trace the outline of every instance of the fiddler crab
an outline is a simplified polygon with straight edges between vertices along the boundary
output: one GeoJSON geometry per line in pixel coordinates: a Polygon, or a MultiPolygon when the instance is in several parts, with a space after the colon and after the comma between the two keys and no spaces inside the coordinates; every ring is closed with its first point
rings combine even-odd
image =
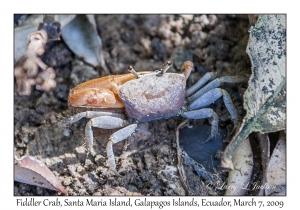
{"type": "Polygon", "coordinates": [[[238,113],[228,92],[218,87],[224,82],[235,83],[244,81],[244,78],[229,76],[216,78],[216,73],[211,72],[206,74],[194,85],[190,88],[186,90],[186,82],[193,68],[193,63],[189,61],[184,62],[184,69],[183,73],[167,73],[167,71],[172,65],[172,61],[167,61],[165,65],[161,70],[136,72],[131,65],[128,68],[129,74],[115,75],[111,75],[96,79],[91,80],[78,85],[70,91],[68,100],[70,105],[74,107],[121,108],[125,108],[127,116],[119,113],[99,111],[87,111],[79,113],[67,119],[65,123],[66,126],[70,125],[85,117],[90,119],[86,125],[85,129],[86,151],[91,152],[93,144],[93,134],[92,127],[107,129],[114,129],[121,128],[110,136],[106,149],[109,167],[117,176],[119,174],[116,169],[115,159],[112,146],[116,143],[126,139],[134,133],[138,124],[156,120],[169,118],[175,116],[181,116],[188,119],[199,119],[212,118],[212,126],[209,139],[208,140],[216,136],[218,132],[218,115],[210,108],[205,108],[223,95],[224,103],[231,116],[235,129],[238,119],[238,113]]]}

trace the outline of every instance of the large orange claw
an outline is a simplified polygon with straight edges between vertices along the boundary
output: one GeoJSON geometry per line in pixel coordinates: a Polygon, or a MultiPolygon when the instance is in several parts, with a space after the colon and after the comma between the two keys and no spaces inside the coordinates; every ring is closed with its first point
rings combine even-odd
{"type": "Polygon", "coordinates": [[[111,108],[120,108],[124,107],[123,103],[121,101],[118,96],[118,95],[114,94],[111,90],[103,88],[102,89],[90,88],[86,89],[75,91],[69,96],[69,103],[73,106],[77,107],[82,106],[96,107],[111,108]]]}
{"type": "Polygon", "coordinates": [[[121,85],[130,80],[134,79],[136,77],[132,74],[125,74],[121,75],[112,75],[101,78],[94,79],[83,83],[73,88],[70,92],[69,97],[69,104],[75,107],[84,106],[90,107],[109,108],[123,108],[124,106],[118,95],[118,85],[121,85]]]}

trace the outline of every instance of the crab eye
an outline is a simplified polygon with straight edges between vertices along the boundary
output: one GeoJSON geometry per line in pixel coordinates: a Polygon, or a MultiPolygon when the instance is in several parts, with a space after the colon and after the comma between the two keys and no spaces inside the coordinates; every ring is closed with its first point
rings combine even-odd
{"type": "Polygon", "coordinates": [[[167,61],[167,65],[171,66],[172,65],[172,61],[167,61]]]}
{"type": "Polygon", "coordinates": [[[134,69],[133,66],[129,65],[131,66],[128,66],[128,71],[134,75],[137,80],[139,77],[137,73],[134,69]]]}
{"type": "Polygon", "coordinates": [[[132,71],[133,67],[134,66],[130,65],[129,64],[128,69],[129,72],[132,71]]]}

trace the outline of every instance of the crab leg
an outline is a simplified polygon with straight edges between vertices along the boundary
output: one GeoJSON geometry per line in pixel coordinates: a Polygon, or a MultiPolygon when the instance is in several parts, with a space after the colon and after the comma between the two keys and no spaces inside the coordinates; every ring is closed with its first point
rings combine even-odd
{"type": "MultiPolygon", "coordinates": [[[[218,78],[212,81],[192,95],[191,94],[188,95],[191,95],[187,100],[190,102],[194,101],[195,100],[205,93],[212,89],[220,87],[222,83],[236,83],[243,82],[247,81],[247,78],[243,77],[225,76],[227,77],[224,77],[218,78]]],[[[192,88],[194,87],[191,87],[188,91],[192,88]]],[[[200,79],[198,83],[201,81],[200,79]]],[[[194,90],[193,88],[192,90],[194,90]]]]}
{"type": "Polygon", "coordinates": [[[195,110],[191,111],[187,111],[181,114],[182,117],[189,119],[199,119],[212,118],[212,125],[210,137],[206,140],[206,142],[210,140],[212,138],[216,136],[218,132],[218,123],[219,119],[217,114],[212,110],[214,109],[209,108],[205,108],[203,109],[195,110]]]}
{"type": "Polygon", "coordinates": [[[200,108],[205,107],[211,104],[215,101],[222,96],[223,96],[224,103],[226,107],[230,114],[234,124],[234,129],[236,126],[238,118],[238,114],[236,108],[235,108],[230,96],[227,91],[220,88],[216,88],[211,90],[210,90],[191,103],[188,107],[189,110],[195,110],[200,108]]]}
{"type": "Polygon", "coordinates": [[[87,151],[92,153],[93,138],[93,134],[92,127],[96,127],[106,129],[111,129],[120,128],[126,126],[128,123],[128,121],[117,117],[107,116],[100,116],[98,117],[92,118],[86,125],[85,129],[86,147],[87,151]]]}
{"type": "Polygon", "coordinates": [[[115,174],[120,176],[118,172],[116,170],[115,158],[114,155],[112,145],[126,139],[127,138],[133,134],[137,126],[137,124],[131,124],[126,127],[121,129],[118,131],[117,131],[110,136],[109,141],[107,144],[107,146],[106,151],[107,149],[108,164],[110,168],[115,174]]]}
{"type": "Polygon", "coordinates": [[[123,114],[107,112],[95,111],[85,111],[87,112],[82,112],[75,115],[67,119],[65,123],[66,126],[70,125],[78,121],[84,117],[89,118],[93,118],[101,116],[109,116],[121,118],[124,118],[123,114]]]}
{"type": "Polygon", "coordinates": [[[186,91],[186,96],[190,96],[191,95],[204,85],[205,83],[212,79],[216,78],[217,74],[213,72],[209,72],[207,73],[195,84],[186,91]]]}

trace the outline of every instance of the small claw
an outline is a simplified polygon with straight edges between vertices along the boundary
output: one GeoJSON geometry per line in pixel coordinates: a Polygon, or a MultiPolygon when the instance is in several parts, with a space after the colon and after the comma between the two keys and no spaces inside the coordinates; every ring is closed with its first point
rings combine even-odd
{"type": "Polygon", "coordinates": [[[188,79],[191,72],[193,68],[193,63],[191,61],[187,61],[185,62],[184,63],[184,70],[183,74],[185,75],[186,81],[188,79]]]}

